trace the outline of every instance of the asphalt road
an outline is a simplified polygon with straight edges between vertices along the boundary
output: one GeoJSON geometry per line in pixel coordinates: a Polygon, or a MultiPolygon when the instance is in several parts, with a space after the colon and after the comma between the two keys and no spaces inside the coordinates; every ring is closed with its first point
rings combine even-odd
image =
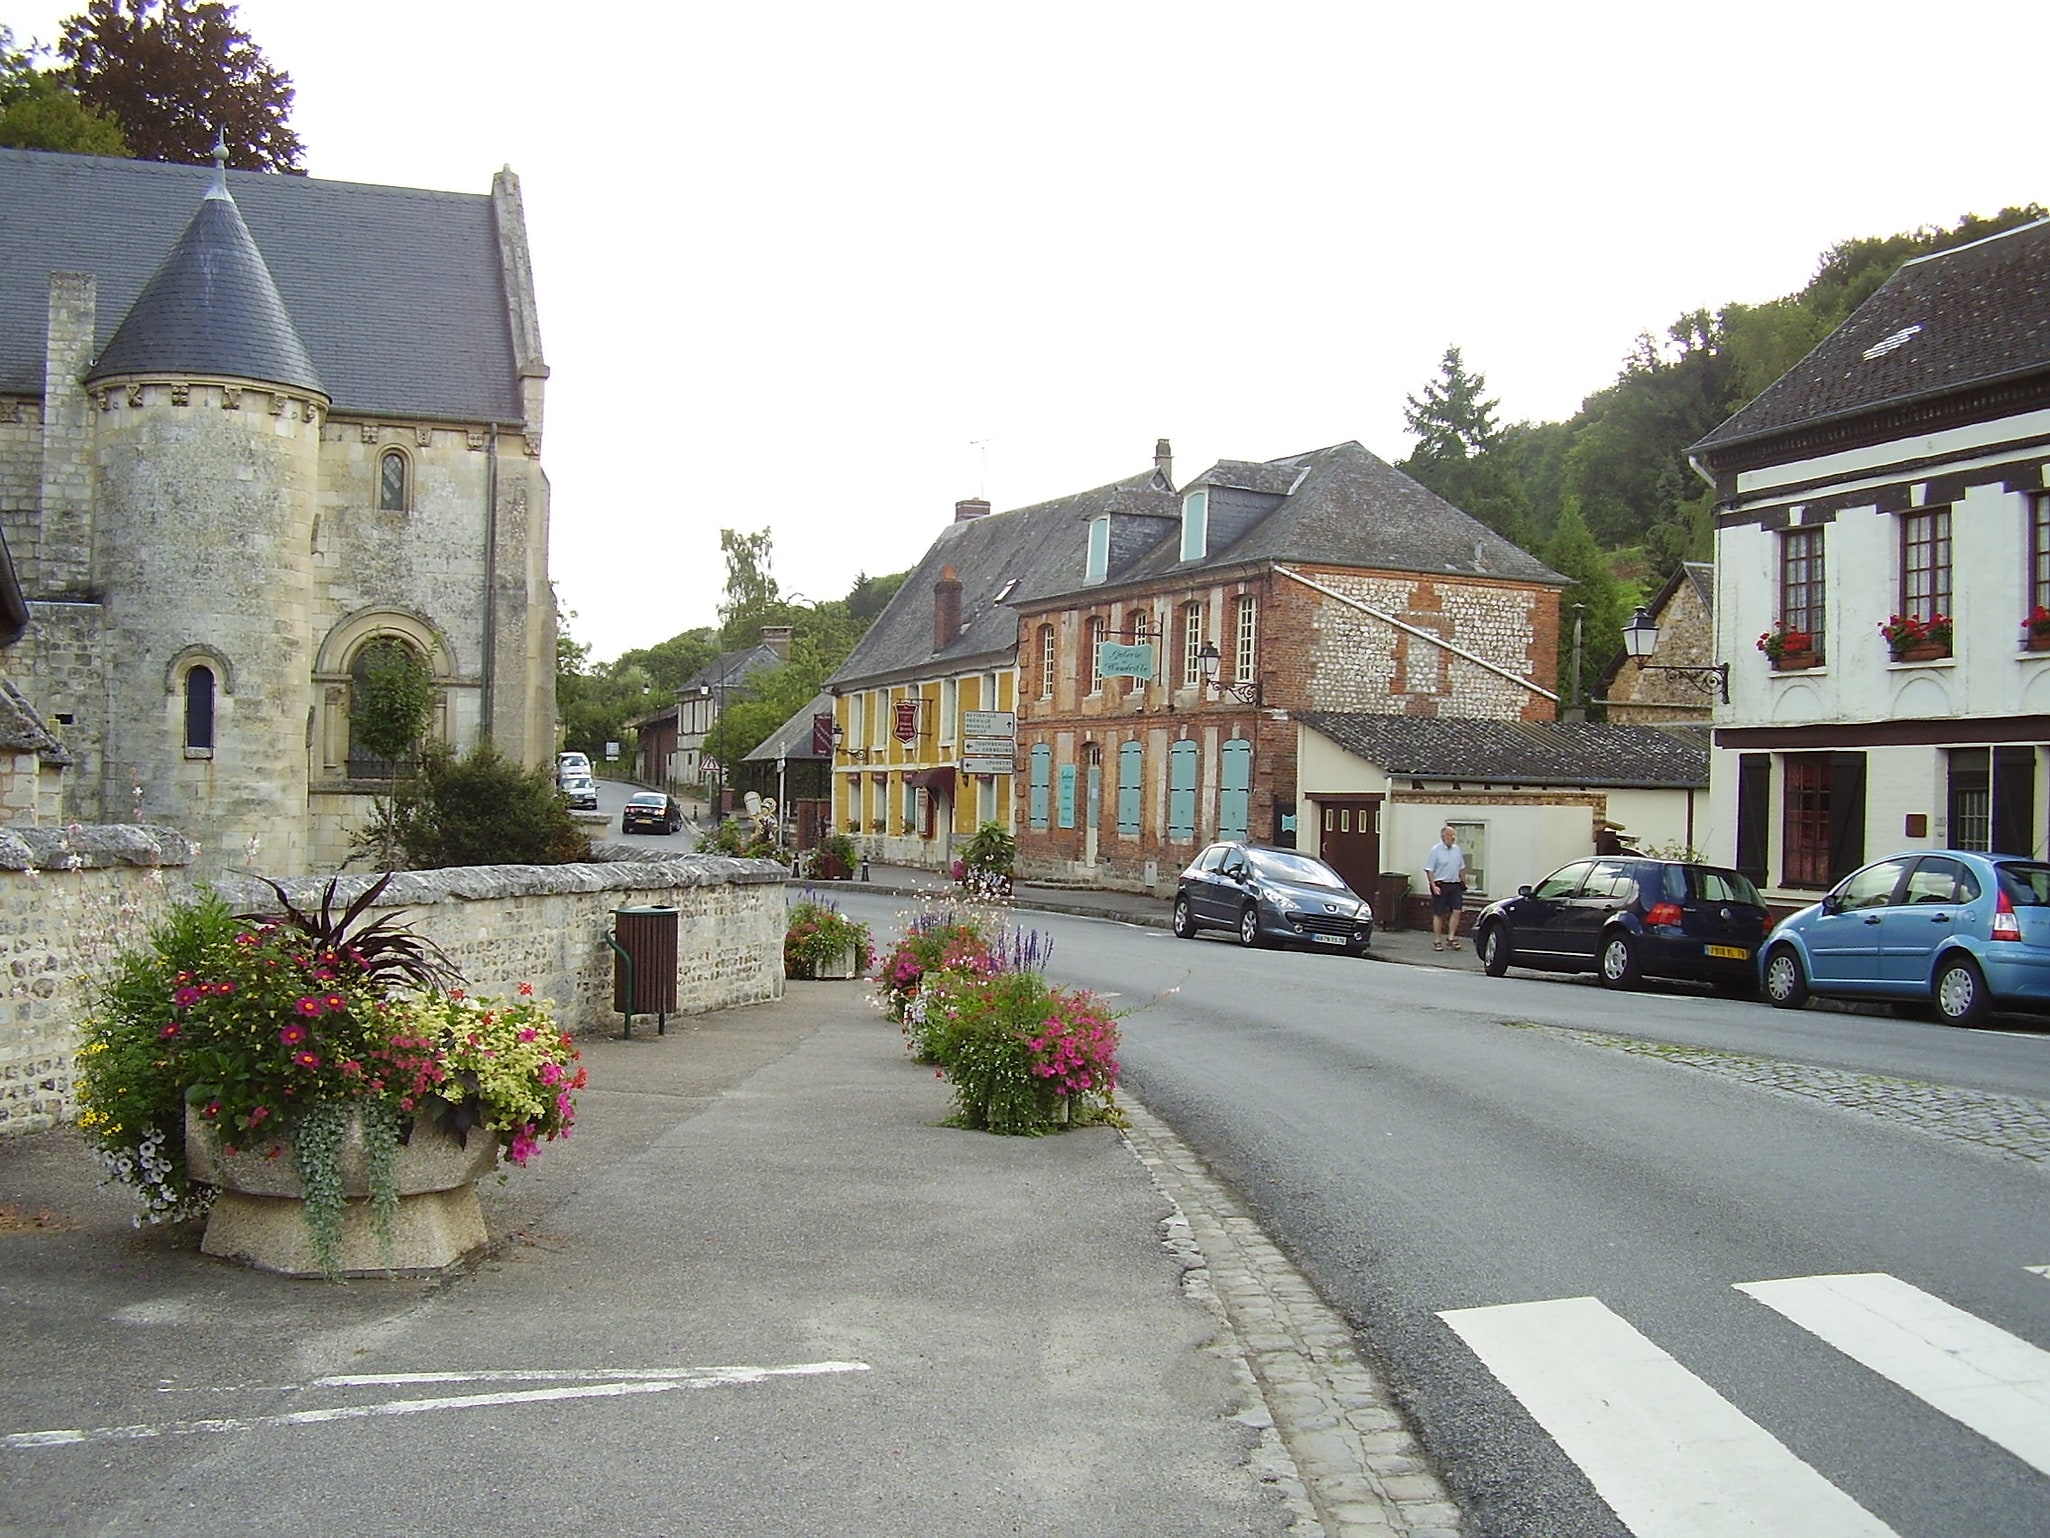
{"type": "Polygon", "coordinates": [[[1342,1314],[1393,1386],[1478,1535],[1591,1538],[1768,1533],[1964,1538],[2050,1534],[2050,1153],[2050,1033],[2030,1022],[1970,1033],[1873,1012],[1779,1012],[1675,989],[1616,996],[1581,980],[1473,974],[1175,941],[1162,932],[1033,913],[1020,918],[1054,936],[1053,976],[1119,996],[1130,1088],[1224,1177],[1342,1314]]]}

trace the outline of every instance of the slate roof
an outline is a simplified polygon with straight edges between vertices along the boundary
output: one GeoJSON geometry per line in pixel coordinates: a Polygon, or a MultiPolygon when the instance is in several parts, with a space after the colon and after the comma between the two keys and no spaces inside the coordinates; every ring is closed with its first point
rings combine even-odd
{"type": "Polygon", "coordinates": [[[1105,511],[1178,520],[1179,500],[1158,472],[1150,469],[1124,480],[1040,504],[947,525],[828,683],[829,687],[892,681],[1010,665],[1016,658],[1017,626],[1010,602],[1078,587],[1085,568],[1088,522],[1105,511]],[[933,586],[950,566],[962,585],[962,629],[951,645],[935,651],[933,586]]]}
{"type": "Polygon", "coordinates": [[[1511,785],[1635,788],[1704,788],[1708,783],[1709,746],[1707,729],[1564,722],[1526,723],[1457,718],[1301,712],[1294,719],[1394,777],[1511,785]]]}
{"type": "Polygon", "coordinates": [[[816,695],[751,751],[743,756],[743,761],[753,762],[798,761],[822,762],[831,757],[830,753],[821,756],[813,751],[812,725],[814,715],[832,715],[834,708],[832,695],[822,692],[816,695]]]}
{"type": "Polygon", "coordinates": [[[1909,261],[1807,356],[1696,445],[1695,452],[1713,451],[1790,428],[1856,415],[1966,388],[2050,372],[2050,220],[2042,220],[1971,244],[1909,261]]]}
{"type": "MultiPolygon", "coordinates": [[[[369,185],[229,170],[227,185],[318,375],[339,410],[450,421],[520,423],[524,412],[491,197],[369,185]]],[[[102,350],[198,210],[213,175],[212,168],[0,148],[0,394],[42,394],[51,272],[90,272],[97,277],[97,340],[102,350]]]]}
{"type": "Polygon", "coordinates": [[[123,375],[178,371],[243,378],[327,394],[266,265],[224,184],[215,184],[177,242],[145,286],[88,374],[88,382],[123,375]]]}
{"type": "Polygon", "coordinates": [[[764,642],[753,646],[723,653],[685,681],[683,692],[699,691],[715,692],[723,686],[729,695],[744,695],[751,692],[752,681],[756,675],[781,665],[786,659],[775,649],[764,642]]]}

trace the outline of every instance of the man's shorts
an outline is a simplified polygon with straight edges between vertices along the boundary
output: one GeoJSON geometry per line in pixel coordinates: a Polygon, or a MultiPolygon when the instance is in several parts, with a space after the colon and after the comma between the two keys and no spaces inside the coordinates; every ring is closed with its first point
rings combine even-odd
{"type": "Polygon", "coordinates": [[[1435,915],[1444,916],[1460,911],[1463,905],[1464,883],[1453,883],[1439,882],[1432,895],[1432,910],[1435,915]]]}

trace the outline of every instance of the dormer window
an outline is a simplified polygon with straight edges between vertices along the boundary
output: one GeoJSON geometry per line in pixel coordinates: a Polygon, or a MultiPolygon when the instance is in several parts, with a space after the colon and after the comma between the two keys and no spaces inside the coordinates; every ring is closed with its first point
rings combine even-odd
{"type": "Polygon", "coordinates": [[[1207,490],[1197,489],[1187,493],[1183,499],[1181,548],[1180,559],[1185,562],[1202,559],[1207,553],[1207,490]]]}
{"type": "Polygon", "coordinates": [[[1110,542],[1110,518],[1106,515],[1092,519],[1089,525],[1084,584],[1100,584],[1107,579],[1110,542]]]}

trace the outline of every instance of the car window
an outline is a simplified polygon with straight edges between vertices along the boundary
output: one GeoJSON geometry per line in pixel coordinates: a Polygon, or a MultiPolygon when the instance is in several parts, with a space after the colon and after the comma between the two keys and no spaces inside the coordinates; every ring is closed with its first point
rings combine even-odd
{"type": "Polygon", "coordinates": [[[1244,851],[1237,848],[1228,848],[1220,867],[1223,874],[1236,875],[1243,873],[1247,867],[1247,859],[1244,851]]]}
{"type": "Polygon", "coordinates": [[[1909,861],[1897,858],[1877,863],[1856,872],[1837,889],[1837,908],[1848,911],[1891,905],[1909,861]]]}
{"type": "Polygon", "coordinates": [[[1933,856],[1922,858],[1911,873],[1902,901],[1907,904],[1947,904],[1969,902],[1978,896],[1979,888],[1970,871],[1956,860],[1933,856]]]}
{"type": "MultiPolygon", "coordinates": [[[[1729,902],[1762,907],[1763,902],[1754,884],[1740,873],[1725,869],[1695,866],[1685,868],[1691,878],[1697,897],[1705,902],[1729,902]]],[[[1682,868],[1674,867],[1676,873],[1682,868]]]]}
{"type": "Polygon", "coordinates": [[[1277,879],[1302,884],[1342,889],[1345,884],[1335,871],[1322,861],[1308,856],[1286,852],[1260,851],[1251,855],[1251,863],[1257,872],[1277,879]]]}
{"type": "Polygon", "coordinates": [[[1595,862],[1586,878],[1579,895],[1584,898],[1620,897],[1627,900],[1635,895],[1636,887],[1634,862],[1616,859],[1604,859],[1595,862]]]}
{"type": "Polygon", "coordinates": [[[1562,868],[1544,879],[1533,891],[1532,896],[1556,900],[1570,898],[1578,892],[1593,862],[1581,861],[1562,868]]]}
{"type": "Polygon", "coordinates": [[[1222,865],[1230,846],[1222,845],[1214,845],[1204,851],[1195,864],[1195,869],[1202,872],[1210,872],[1218,870],[1222,865]]]}
{"type": "Polygon", "coordinates": [[[2000,888],[2014,906],[2050,906],[2050,865],[2035,862],[2007,861],[1996,866],[2000,888]]]}

